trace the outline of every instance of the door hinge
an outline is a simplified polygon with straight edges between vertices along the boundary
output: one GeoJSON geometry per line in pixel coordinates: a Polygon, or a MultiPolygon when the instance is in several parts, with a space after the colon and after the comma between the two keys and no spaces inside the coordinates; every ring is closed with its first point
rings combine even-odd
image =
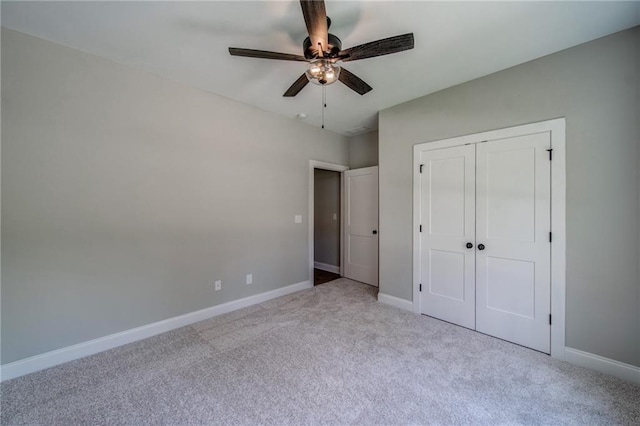
{"type": "Polygon", "coordinates": [[[549,154],[549,161],[552,161],[552,153],[553,149],[547,149],[547,150],[549,154]]]}
{"type": "Polygon", "coordinates": [[[422,225],[419,225],[419,232],[422,232],[422,225]]]}
{"type": "Polygon", "coordinates": [[[419,169],[419,173],[423,173],[423,168],[424,164],[420,164],[419,169]]]}
{"type": "Polygon", "coordinates": [[[549,325],[552,325],[552,316],[553,315],[549,314],[549,325]]]}
{"type": "Polygon", "coordinates": [[[552,240],[552,232],[549,232],[549,241],[551,244],[552,240]]]}
{"type": "Polygon", "coordinates": [[[422,292],[422,284],[419,284],[419,291],[422,292]]]}

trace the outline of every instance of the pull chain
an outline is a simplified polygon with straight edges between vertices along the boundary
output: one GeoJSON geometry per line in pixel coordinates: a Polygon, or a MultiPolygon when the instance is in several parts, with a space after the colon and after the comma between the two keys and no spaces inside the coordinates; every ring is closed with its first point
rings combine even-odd
{"type": "Polygon", "coordinates": [[[325,128],[324,124],[325,120],[324,120],[326,105],[327,107],[326,100],[326,85],[323,85],[322,88],[322,128],[323,130],[325,128]]]}

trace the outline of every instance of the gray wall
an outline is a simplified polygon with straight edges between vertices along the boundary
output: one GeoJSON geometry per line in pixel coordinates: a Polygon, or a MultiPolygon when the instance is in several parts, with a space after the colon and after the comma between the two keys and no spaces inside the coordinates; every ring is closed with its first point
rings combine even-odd
{"type": "Polygon", "coordinates": [[[349,166],[351,169],[368,167],[378,165],[378,145],[379,131],[372,131],[362,134],[353,136],[349,138],[349,166]]]}
{"type": "Polygon", "coordinates": [[[334,171],[315,169],[314,172],[314,261],[340,267],[340,173],[334,171]],[[332,217],[336,213],[336,220],[332,217]]]}
{"type": "Polygon", "coordinates": [[[309,159],[345,164],[348,160],[347,138],[337,135],[71,49],[8,30],[2,31],[2,363],[8,362],[276,288],[308,280],[308,231],[307,224],[309,159]],[[244,285],[245,273],[253,273],[254,284],[244,285]],[[213,281],[221,278],[223,289],[214,293],[213,281]],[[293,224],[296,213],[304,216],[303,224],[293,224]]]}
{"type": "Polygon", "coordinates": [[[582,45],[384,110],[380,114],[380,291],[407,300],[412,300],[412,148],[413,144],[566,116],[567,134],[567,257],[566,346],[640,366],[640,278],[638,266],[640,262],[640,181],[639,80],[640,28],[636,28],[582,45]]]}

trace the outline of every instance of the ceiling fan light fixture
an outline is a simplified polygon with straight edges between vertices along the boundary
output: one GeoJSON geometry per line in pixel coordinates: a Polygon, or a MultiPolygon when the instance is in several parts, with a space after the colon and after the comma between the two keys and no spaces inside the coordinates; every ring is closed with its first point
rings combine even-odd
{"type": "MultiPolygon", "coordinates": [[[[342,41],[334,35],[328,32],[332,21],[326,16],[325,0],[299,0],[308,35],[303,42],[303,55],[252,49],[229,47],[229,53],[234,56],[291,61],[310,62],[307,70],[295,80],[291,86],[284,92],[283,97],[294,97],[310,82],[322,86],[325,94],[324,87],[339,80],[347,87],[360,95],[364,95],[372,90],[371,86],[345,68],[335,65],[336,62],[347,62],[377,57],[397,53],[414,48],[414,33],[409,33],[368,42],[342,50],[342,41]]],[[[323,104],[326,108],[326,103],[323,95],[323,104]]]]}
{"type": "Polygon", "coordinates": [[[330,61],[325,59],[318,59],[311,62],[305,74],[310,82],[319,85],[328,85],[333,83],[338,80],[341,68],[330,61]]]}

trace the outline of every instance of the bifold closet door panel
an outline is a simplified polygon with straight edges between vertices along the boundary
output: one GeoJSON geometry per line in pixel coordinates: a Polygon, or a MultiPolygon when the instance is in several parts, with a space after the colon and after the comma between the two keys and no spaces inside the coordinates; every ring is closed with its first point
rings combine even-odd
{"type": "Polygon", "coordinates": [[[421,153],[422,172],[420,176],[420,213],[422,228],[420,235],[420,277],[422,285],[421,300],[422,313],[469,328],[475,329],[475,248],[467,248],[467,244],[474,244],[475,231],[475,147],[470,145],[438,150],[425,151],[421,153]]]}
{"type": "Polygon", "coordinates": [[[477,144],[476,159],[476,296],[476,330],[547,353],[550,353],[550,244],[549,240],[550,224],[550,162],[547,150],[550,146],[550,133],[539,133],[477,144]]]}

